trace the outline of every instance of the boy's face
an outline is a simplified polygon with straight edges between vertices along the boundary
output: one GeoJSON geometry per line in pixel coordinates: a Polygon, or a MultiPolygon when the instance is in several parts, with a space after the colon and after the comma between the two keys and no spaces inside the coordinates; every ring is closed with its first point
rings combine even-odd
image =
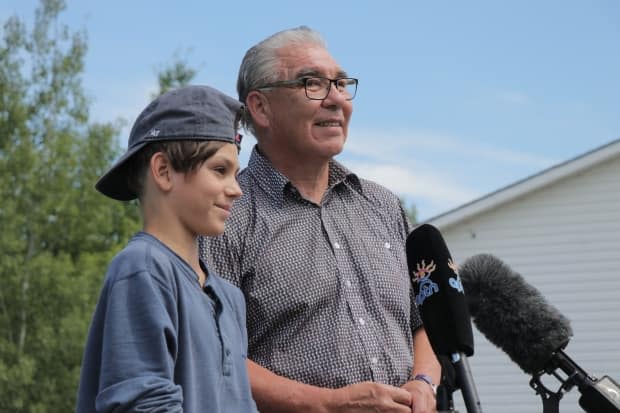
{"type": "Polygon", "coordinates": [[[222,234],[225,228],[225,221],[229,216],[233,201],[241,196],[242,192],[237,181],[239,166],[237,148],[234,144],[226,144],[194,171],[187,173],[173,171],[172,175],[173,187],[171,194],[174,208],[181,224],[190,234],[212,236],[222,234]]]}

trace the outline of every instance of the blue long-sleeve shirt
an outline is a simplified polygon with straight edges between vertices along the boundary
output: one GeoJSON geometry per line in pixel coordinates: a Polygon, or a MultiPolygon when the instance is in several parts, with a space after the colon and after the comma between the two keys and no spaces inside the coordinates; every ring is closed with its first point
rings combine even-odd
{"type": "Polygon", "coordinates": [[[90,328],[82,366],[76,413],[107,412],[189,412],[256,413],[256,407],[252,398],[246,369],[247,343],[245,304],[242,293],[235,287],[211,272],[202,288],[195,273],[188,264],[158,240],[146,233],[139,232],[110,264],[90,328]]]}

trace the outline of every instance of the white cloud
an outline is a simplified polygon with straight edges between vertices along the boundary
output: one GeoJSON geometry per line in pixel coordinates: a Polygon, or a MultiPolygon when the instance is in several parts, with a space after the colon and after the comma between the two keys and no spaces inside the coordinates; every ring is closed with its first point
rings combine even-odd
{"type": "Polygon", "coordinates": [[[466,161],[487,160],[497,163],[508,163],[512,165],[543,169],[557,163],[558,160],[534,154],[484,145],[433,131],[405,130],[378,131],[367,129],[358,130],[352,129],[349,134],[346,149],[347,154],[364,157],[386,162],[391,162],[416,158],[423,159],[441,158],[454,160],[461,164],[466,161]]]}
{"type": "Polygon", "coordinates": [[[350,131],[344,153],[338,157],[349,168],[360,176],[380,183],[418,207],[419,217],[430,217],[461,205],[526,176],[525,171],[538,171],[550,166],[557,161],[539,155],[489,146],[471,142],[441,133],[429,131],[403,130],[380,131],[364,129],[350,131]]]}
{"type": "Polygon", "coordinates": [[[418,171],[416,167],[406,167],[399,165],[376,163],[354,162],[347,162],[347,167],[360,176],[374,181],[381,184],[399,195],[415,199],[423,199],[438,205],[457,205],[468,201],[480,195],[476,192],[456,185],[449,177],[418,171]]]}
{"type": "Polygon", "coordinates": [[[498,94],[498,99],[503,102],[511,104],[522,105],[532,103],[532,99],[524,93],[520,92],[509,91],[505,91],[498,94]]]}

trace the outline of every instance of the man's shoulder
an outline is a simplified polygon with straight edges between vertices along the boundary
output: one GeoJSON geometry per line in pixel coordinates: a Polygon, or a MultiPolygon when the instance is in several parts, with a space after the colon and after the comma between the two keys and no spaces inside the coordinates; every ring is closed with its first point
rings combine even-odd
{"type": "Polygon", "coordinates": [[[330,179],[339,182],[345,182],[343,187],[347,190],[356,191],[366,198],[370,200],[386,202],[392,202],[399,199],[393,192],[383,185],[369,179],[361,177],[357,173],[353,172],[343,164],[333,159],[330,163],[330,179]]]}
{"type": "Polygon", "coordinates": [[[365,197],[382,205],[392,205],[400,202],[398,196],[393,192],[389,189],[383,185],[371,180],[363,178],[358,177],[357,179],[359,183],[360,191],[365,197]]]}
{"type": "Polygon", "coordinates": [[[236,227],[238,224],[244,226],[255,217],[257,210],[273,206],[273,196],[266,192],[261,184],[247,167],[239,173],[238,181],[243,194],[240,198],[234,201],[231,211],[231,215],[227,222],[227,226],[236,227]]]}
{"type": "Polygon", "coordinates": [[[258,184],[246,166],[239,174],[238,177],[238,181],[239,185],[243,192],[242,196],[234,202],[233,207],[245,206],[251,204],[250,199],[254,194],[256,188],[258,184]]]}
{"type": "Polygon", "coordinates": [[[384,219],[397,225],[404,225],[405,231],[408,231],[409,224],[404,212],[401,200],[395,193],[383,185],[371,180],[362,178],[356,177],[361,199],[366,200],[362,204],[367,206],[364,208],[371,208],[373,213],[384,218],[384,219]]]}
{"type": "Polygon", "coordinates": [[[227,233],[229,232],[227,228],[241,228],[246,226],[254,214],[254,206],[256,203],[256,196],[255,192],[256,188],[256,184],[253,184],[249,174],[242,171],[239,177],[239,185],[243,193],[242,196],[234,201],[231,210],[231,215],[226,222],[227,233]]]}

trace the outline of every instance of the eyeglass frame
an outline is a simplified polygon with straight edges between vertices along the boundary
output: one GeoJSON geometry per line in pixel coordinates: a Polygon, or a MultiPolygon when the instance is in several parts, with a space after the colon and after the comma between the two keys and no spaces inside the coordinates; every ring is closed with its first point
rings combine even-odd
{"type": "Polygon", "coordinates": [[[357,78],[345,77],[340,77],[333,79],[320,76],[306,76],[295,79],[272,82],[256,88],[255,90],[265,89],[277,87],[303,87],[307,98],[311,100],[324,100],[328,97],[331,90],[331,85],[334,84],[339,93],[345,93],[339,90],[336,82],[345,79],[354,81],[355,89],[350,98],[346,98],[347,101],[351,101],[355,98],[359,81],[357,78]],[[329,81],[324,98],[316,98],[308,96],[307,82],[311,79],[324,79],[329,81]]]}

